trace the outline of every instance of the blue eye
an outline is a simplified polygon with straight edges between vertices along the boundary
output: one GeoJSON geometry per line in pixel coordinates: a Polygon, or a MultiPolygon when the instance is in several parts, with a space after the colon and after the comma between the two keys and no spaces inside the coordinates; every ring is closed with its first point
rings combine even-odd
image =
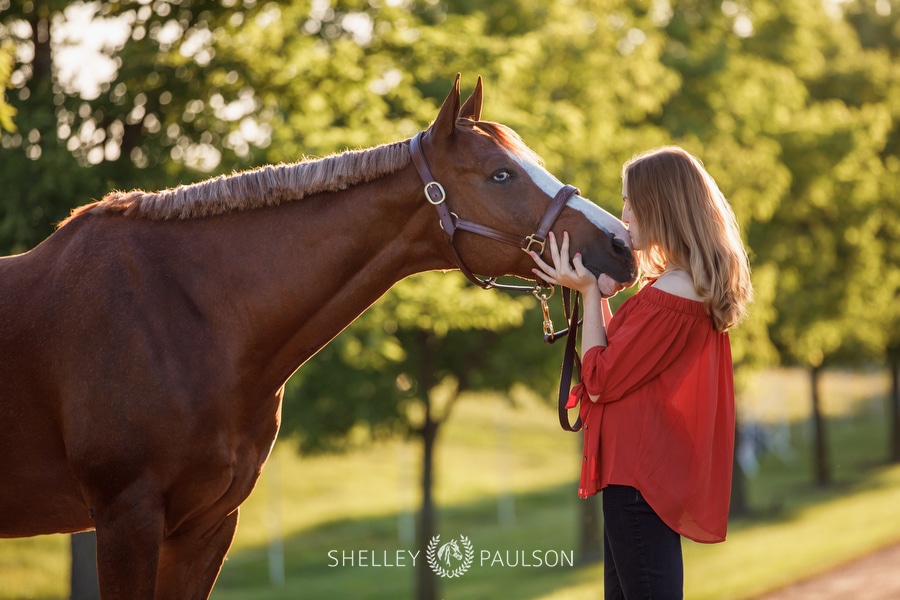
{"type": "Polygon", "coordinates": [[[493,181],[499,183],[505,182],[512,178],[512,174],[508,171],[504,169],[495,172],[492,176],[493,181]]]}

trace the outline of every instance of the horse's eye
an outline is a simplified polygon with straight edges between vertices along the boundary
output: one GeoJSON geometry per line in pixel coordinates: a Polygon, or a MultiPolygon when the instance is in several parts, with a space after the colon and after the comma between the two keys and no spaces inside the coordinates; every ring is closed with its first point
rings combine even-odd
{"type": "Polygon", "coordinates": [[[512,178],[512,174],[508,170],[502,169],[495,172],[492,176],[493,181],[499,183],[505,182],[512,178]]]}

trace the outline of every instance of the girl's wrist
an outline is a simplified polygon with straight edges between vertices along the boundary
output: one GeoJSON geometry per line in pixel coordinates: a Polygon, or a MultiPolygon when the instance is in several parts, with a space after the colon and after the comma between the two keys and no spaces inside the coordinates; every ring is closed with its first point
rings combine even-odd
{"type": "Polygon", "coordinates": [[[582,290],[580,292],[585,300],[595,297],[598,301],[604,297],[602,292],[596,284],[586,287],[582,290]]]}

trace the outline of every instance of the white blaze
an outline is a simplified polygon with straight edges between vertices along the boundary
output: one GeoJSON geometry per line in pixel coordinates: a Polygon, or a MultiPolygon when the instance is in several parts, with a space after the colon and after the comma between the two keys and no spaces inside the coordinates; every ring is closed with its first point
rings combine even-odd
{"type": "MultiPolygon", "coordinates": [[[[625,243],[629,249],[633,249],[631,239],[624,225],[620,220],[597,205],[577,194],[568,199],[567,206],[582,213],[595,226],[611,234],[625,243]]],[[[541,166],[510,153],[510,155],[528,174],[538,187],[552,198],[564,185],[551,173],[541,166]]]]}

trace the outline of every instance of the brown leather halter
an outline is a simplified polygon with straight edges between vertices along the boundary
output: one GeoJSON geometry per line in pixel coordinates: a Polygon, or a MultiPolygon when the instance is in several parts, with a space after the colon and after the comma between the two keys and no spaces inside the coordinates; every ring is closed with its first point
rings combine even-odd
{"type": "Polygon", "coordinates": [[[457,266],[471,282],[485,289],[493,288],[506,290],[535,292],[540,290],[541,286],[515,286],[498,283],[494,277],[480,279],[464,264],[454,245],[454,235],[457,230],[462,230],[518,247],[527,253],[534,249],[539,254],[543,253],[547,235],[564,207],[572,195],[579,193],[578,189],[570,185],[565,185],[554,197],[534,233],[526,236],[520,236],[495,229],[491,227],[463,219],[451,212],[446,203],[446,193],[442,185],[436,181],[429,168],[421,148],[421,138],[424,132],[419,132],[410,140],[410,154],[418,174],[425,184],[424,191],[427,201],[436,208],[444,235],[457,266]]]}
{"type": "Polygon", "coordinates": [[[532,287],[501,284],[493,277],[479,278],[465,265],[454,246],[454,235],[457,230],[466,231],[504,243],[518,247],[527,253],[536,245],[538,254],[542,254],[549,231],[572,195],[579,193],[578,189],[570,185],[564,185],[556,194],[534,233],[523,237],[498,230],[491,227],[465,220],[450,211],[446,203],[446,193],[442,185],[436,181],[428,166],[420,142],[423,132],[419,132],[410,141],[410,154],[417,172],[425,184],[424,191],[427,201],[436,208],[446,241],[456,264],[469,280],[483,289],[498,289],[531,292],[540,300],[544,314],[544,342],[549,343],[568,335],[563,361],[558,399],[558,410],[560,426],[567,431],[579,431],[583,425],[579,416],[573,425],[569,421],[566,406],[569,388],[575,368],[580,372],[580,360],[575,346],[577,330],[580,325],[577,294],[571,294],[571,290],[564,288],[564,307],[569,328],[554,333],[546,303],[552,295],[541,294],[542,285],[536,284],[532,287]]]}

